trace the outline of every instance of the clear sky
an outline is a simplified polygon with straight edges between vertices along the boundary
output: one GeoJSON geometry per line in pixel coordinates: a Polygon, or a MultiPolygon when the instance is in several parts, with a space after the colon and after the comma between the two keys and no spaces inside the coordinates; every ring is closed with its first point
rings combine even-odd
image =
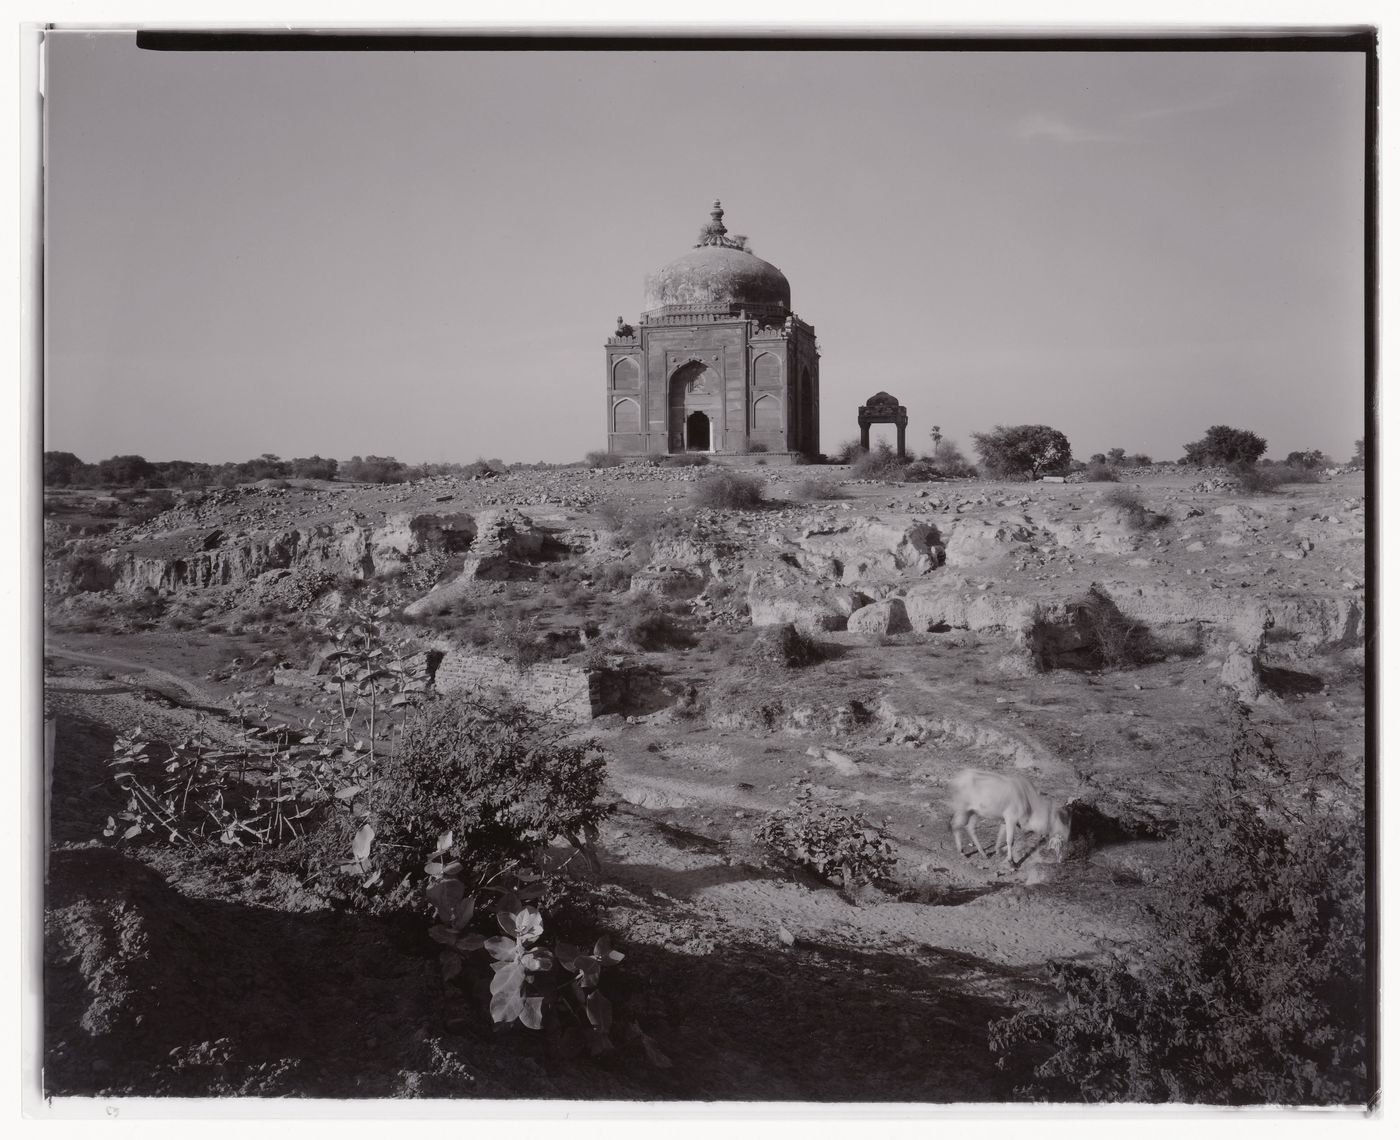
{"type": "Polygon", "coordinates": [[[570,460],[605,444],[603,343],[619,314],[636,321],[646,274],[687,250],[718,196],[730,227],[790,278],[795,311],[815,326],[822,351],[822,444],[828,449],[856,434],[856,406],[882,388],[909,406],[911,444],[925,447],[930,424],[960,443],[998,423],[1046,422],[1066,432],[1078,457],[1117,446],[1171,460],[1214,423],[1250,428],[1269,440],[1271,457],[1313,446],[1345,459],[1363,430],[1363,56],[1325,53],[177,53],[137,51],[131,34],[65,32],[50,37],[47,67],[46,445],[94,460],[118,453],[217,461],[256,456],[391,454],[407,461],[570,460]]]}

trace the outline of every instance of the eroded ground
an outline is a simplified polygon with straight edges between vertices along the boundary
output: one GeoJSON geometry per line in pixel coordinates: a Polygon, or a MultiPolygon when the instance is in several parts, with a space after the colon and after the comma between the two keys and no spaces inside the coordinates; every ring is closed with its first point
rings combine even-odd
{"type": "Polygon", "coordinates": [[[1357,473],[1251,498],[1219,478],[1155,472],[1128,483],[1144,515],[1103,484],[859,484],[838,468],[759,469],[770,506],[754,513],[691,508],[696,471],[619,468],[374,487],[253,488],[193,498],[148,522],[86,539],[55,523],[48,532],[47,715],[55,720],[49,908],[48,1078],[52,1092],[955,1101],[1010,1098],[1028,1059],[1002,1072],[986,1048],[986,1023],[1042,984],[1045,962],[1099,952],[1143,933],[1135,904],[1153,889],[1162,840],[1198,794],[1203,755],[1220,746],[1222,687],[1274,733],[1357,771],[1363,748],[1363,510],[1357,473]],[[589,887],[599,922],[629,954],[617,982],[675,1065],[656,1070],[631,1052],[589,1062],[555,1060],[521,1029],[495,1039],[481,1015],[443,982],[424,925],[338,910],[277,858],[113,846],[100,833],[121,800],[106,766],[116,734],[138,725],[171,742],[197,730],[233,737],[233,703],[265,702],[289,721],[310,716],[325,696],[316,685],[273,684],[276,671],[314,669],[323,641],[312,624],[367,590],[385,592],[402,618],[395,631],[439,652],[517,655],[523,639],[545,658],[629,671],[618,705],[582,727],[606,748],[615,812],[600,835],[601,874],[589,887]],[[967,765],[1024,772],[1043,793],[1074,800],[1075,838],[1065,861],[963,858],[949,842],[944,786],[967,765]],[[898,847],[893,881],[850,895],[769,857],[752,839],[758,822],[802,788],[878,823],[898,847]],[[753,646],[760,631],[787,621],[808,632],[822,659],[796,668],[753,646]],[[640,612],[660,614],[650,648],[633,623],[640,612]]]}

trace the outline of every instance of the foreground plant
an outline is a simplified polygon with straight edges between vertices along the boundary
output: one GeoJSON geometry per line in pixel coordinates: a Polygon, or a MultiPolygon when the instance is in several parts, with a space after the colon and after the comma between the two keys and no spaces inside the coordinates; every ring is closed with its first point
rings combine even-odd
{"type": "MultiPolygon", "coordinates": [[[[613,1004],[600,986],[603,970],[624,960],[605,934],[589,950],[558,939],[552,951],[544,946],[545,916],[531,901],[543,892],[539,882],[519,868],[500,868],[489,874],[478,870],[470,886],[467,866],[456,857],[452,833],[444,833],[425,869],[429,882],[426,893],[435,910],[436,921],[428,935],[445,947],[439,954],[444,980],[452,981],[481,960],[470,957],[483,949],[489,958],[488,1010],[493,1023],[545,1031],[555,1051],[568,1058],[586,1050],[594,1057],[615,1050],[613,1004]],[[478,896],[495,893],[496,904],[486,917],[500,932],[489,935],[466,928],[478,917],[478,896]]],[[[626,1041],[636,1040],[652,1064],[665,1069],[671,1062],[634,1019],[621,1026],[626,1041]]]]}
{"type": "Polygon", "coordinates": [[[845,889],[889,878],[895,866],[894,850],[888,839],[860,815],[816,802],[810,787],[803,787],[789,808],[770,812],[757,829],[756,838],[779,855],[811,869],[824,879],[838,878],[845,889]]]}
{"type": "Polygon", "coordinates": [[[228,846],[271,846],[305,836],[312,827],[340,814],[350,850],[340,856],[339,872],[360,877],[362,887],[373,887],[383,876],[373,857],[375,830],[370,821],[376,798],[382,792],[384,759],[395,749],[404,714],[425,695],[426,678],[421,658],[385,638],[382,623],[389,611],[373,599],[349,605],[326,631],[336,648],[327,656],[336,693],[329,715],[298,728],[279,721],[265,705],[239,705],[236,712],[241,739],[233,746],[217,746],[206,733],[168,749],[149,738],[142,727],[117,738],[111,763],[115,780],[127,797],[126,809],[108,820],[104,835],[127,843],[145,839],[180,845],[210,843],[228,846]]]}
{"type": "Polygon", "coordinates": [[[1341,776],[1342,757],[1313,749],[1282,756],[1237,705],[1231,712],[1229,749],[1209,773],[1206,800],[1175,836],[1160,895],[1145,910],[1157,935],[1150,941],[1101,963],[1060,963],[1050,977],[1059,999],[1054,1009],[1035,1004],[991,1025],[991,1042],[1005,1064],[1028,1049],[1043,1056],[1025,1093],[1096,1101],[1305,1104],[1362,1103],[1367,1093],[1364,820],[1359,789],[1341,776]]]}

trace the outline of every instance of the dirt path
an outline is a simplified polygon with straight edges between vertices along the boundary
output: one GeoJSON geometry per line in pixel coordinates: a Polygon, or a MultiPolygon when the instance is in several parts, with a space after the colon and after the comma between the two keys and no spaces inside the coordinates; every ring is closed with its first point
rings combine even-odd
{"type": "Polygon", "coordinates": [[[216,713],[228,711],[216,696],[189,680],[132,659],[109,654],[97,654],[68,647],[50,639],[43,648],[46,657],[136,674],[138,682],[121,686],[128,691],[149,690],[157,692],[188,708],[198,711],[216,713]]]}

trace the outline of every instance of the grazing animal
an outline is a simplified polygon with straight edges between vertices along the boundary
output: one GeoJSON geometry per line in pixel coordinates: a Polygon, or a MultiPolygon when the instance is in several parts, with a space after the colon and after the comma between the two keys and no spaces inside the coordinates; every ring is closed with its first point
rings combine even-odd
{"type": "Polygon", "coordinates": [[[1013,847],[1017,828],[1038,833],[1047,839],[1051,849],[1059,853],[1069,839],[1070,821],[1066,806],[1059,801],[1040,795],[1024,776],[963,769],[951,780],[952,794],[949,801],[953,811],[950,823],[960,854],[964,850],[958,832],[966,831],[980,855],[987,856],[973,828],[978,817],[1002,820],[992,854],[994,858],[1004,836],[1006,843],[1006,862],[1013,863],[1013,847]]]}

